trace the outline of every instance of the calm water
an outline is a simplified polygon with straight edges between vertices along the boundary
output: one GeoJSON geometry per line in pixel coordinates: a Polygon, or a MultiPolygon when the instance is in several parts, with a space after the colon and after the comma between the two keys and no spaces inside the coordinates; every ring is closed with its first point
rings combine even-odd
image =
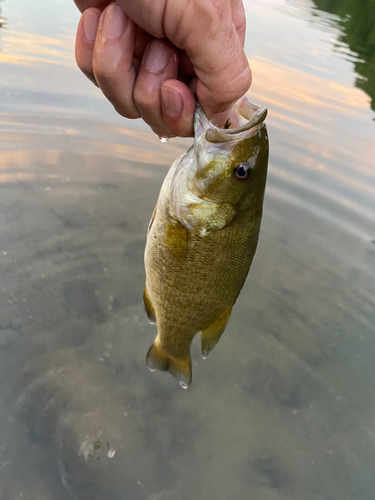
{"type": "Polygon", "coordinates": [[[144,358],[156,332],[143,314],[143,252],[147,225],[163,179],[171,162],[191,143],[181,139],[161,144],[142,122],[121,120],[97,90],[76,69],[72,54],[78,14],[70,0],[51,0],[43,5],[26,0],[0,2],[0,210],[0,499],[5,500],[121,499],[132,500],[373,500],[375,488],[375,63],[375,2],[371,0],[246,0],[248,28],[247,49],[255,80],[249,98],[269,107],[268,128],[272,146],[263,225],[257,255],[224,337],[206,361],[201,360],[197,342],[193,345],[194,381],[189,391],[182,391],[172,377],[147,371],[144,358]]]}

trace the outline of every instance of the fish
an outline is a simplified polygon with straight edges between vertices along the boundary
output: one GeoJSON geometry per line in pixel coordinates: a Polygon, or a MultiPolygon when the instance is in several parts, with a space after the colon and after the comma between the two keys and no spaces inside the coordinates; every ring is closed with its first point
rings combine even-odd
{"type": "Polygon", "coordinates": [[[207,118],[202,107],[197,103],[194,119],[194,143],[188,151],[173,162],[162,185],[157,202],[149,224],[144,257],[146,280],[143,298],[145,308],[149,321],[157,325],[157,335],[146,356],[146,363],[151,370],[167,371],[176,378],[182,388],[186,388],[192,383],[192,373],[190,347],[195,334],[200,334],[202,357],[206,358],[218,342],[228,322],[234,305],[247,277],[257,246],[261,223],[269,153],[268,135],[265,122],[268,109],[251,104],[245,96],[233,106],[229,119],[222,129],[207,118]]]}

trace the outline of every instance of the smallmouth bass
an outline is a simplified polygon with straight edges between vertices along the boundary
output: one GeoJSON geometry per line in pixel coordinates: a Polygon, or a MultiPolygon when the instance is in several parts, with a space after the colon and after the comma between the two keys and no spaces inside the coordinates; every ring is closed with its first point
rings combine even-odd
{"type": "Polygon", "coordinates": [[[195,334],[200,333],[202,354],[204,359],[218,342],[229,320],[233,306],[245,281],[256,250],[260,228],[268,162],[268,136],[264,121],[268,111],[252,104],[243,97],[233,108],[230,121],[233,128],[219,128],[207,119],[198,103],[194,119],[194,145],[173,163],[164,181],[149,225],[145,253],[146,284],[144,294],[144,302],[149,321],[156,323],[158,332],[154,342],[147,353],[146,363],[151,370],[169,371],[185,389],[192,381],[190,346],[195,334]]]}

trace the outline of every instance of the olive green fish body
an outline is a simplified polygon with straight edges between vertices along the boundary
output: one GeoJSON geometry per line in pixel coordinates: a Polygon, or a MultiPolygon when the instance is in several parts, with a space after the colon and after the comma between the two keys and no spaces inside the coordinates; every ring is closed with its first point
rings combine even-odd
{"type": "Polygon", "coordinates": [[[208,132],[213,133],[213,126],[199,110],[196,114],[195,126],[196,134],[194,147],[174,162],[163,184],[148,232],[145,256],[146,282],[144,300],[149,319],[157,322],[158,334],[147,356],[147,364],[151,369],[166,370],[176,377],[184,388],[191,383],[190,345],[195,335],[200,332],[203,357],[207,356],[219,339],[229,319],[232,308],[245,281],[256,249],[260,227],[267,168],[268,150],[267,131],[262,121],[238,133],[239,137],[226,134],[227,141],[216,143],[211,140],[229,131],[221,129],[207,141],[208,132]],[[236,178],[233,173],[239,166],[243,174],[248,166],[252,173],[248,179],[236,178]]]}

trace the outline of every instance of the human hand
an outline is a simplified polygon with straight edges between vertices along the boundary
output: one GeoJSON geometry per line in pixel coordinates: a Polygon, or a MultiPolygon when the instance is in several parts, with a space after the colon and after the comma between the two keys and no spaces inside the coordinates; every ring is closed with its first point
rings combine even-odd
{"type": "Polygon", "coordinates": [[[245,34],[245,17],[242,0],[122,0],[110,4],[105,0],[74,0],[82,13],[77,31],[76,44],[76,56],[77,64],[84,74],[100,87],[104,94],[122,116],[129,118],[142,117],[160,137],[193,136],[193,117],[195,109],[194,91],[208,117],[223,125],[233,103],[247,91],[251,83],[251,72],[243,49],[245,34]]]}

